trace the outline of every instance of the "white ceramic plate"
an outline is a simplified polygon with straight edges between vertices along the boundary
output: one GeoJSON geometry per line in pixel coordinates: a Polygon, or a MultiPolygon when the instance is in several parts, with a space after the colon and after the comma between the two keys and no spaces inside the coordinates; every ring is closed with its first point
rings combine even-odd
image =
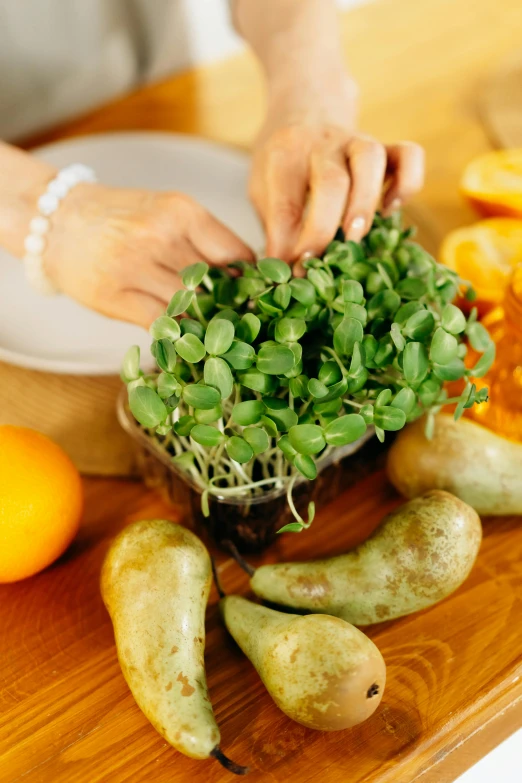
{"type": "MultiPolygon", "coordinates": [[[[180,190],[195,198],[254,248],[262,247],[264,234],[246,197],[249,158],[245,153],[188,136],[160,133],[113,133],[74,139],[43,147],[37,151],[38,156],[59,168],[74,162],[82,162],[94,168],[100,181],[115,186],[141,187],[158,190],[180,190]]],[[[124,353],[131,344],[140,344],[144,360],[149,354],[150,338],[145,330],[107,318],[87,309],[65,296],[43,297],[33,291],[24,279],[22,264],[0,249],[0,360],[25,367],[48,372],[99,375],[118,373],[124,353]]]]}

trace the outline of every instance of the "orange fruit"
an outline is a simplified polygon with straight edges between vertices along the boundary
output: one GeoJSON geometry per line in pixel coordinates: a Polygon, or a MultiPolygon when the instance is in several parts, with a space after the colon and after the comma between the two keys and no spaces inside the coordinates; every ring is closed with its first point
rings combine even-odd
{"type": "Polygon", "coordinates": [[[507,218],[491,218],[450,232],[443,241],[439,255],[441,262],[457,272],[460,277],[471,282],[477,294],[477,305],[486,305],[485,310],[502,303],[505,291],[513,268],[522,262],[522,220],[507,218]]]}
{"type": "Polygon", "coordinates": [[[471,161],[465,169],[461,181],[461,188],[463,193],[478,212],[485,217],[494,216],[508,216],[522,218],[522,149],[492,151],[471,161]]]}
{"type": "Polygon", "coordinates": [[[77,532],[83,505],[82,485],[78,471],[63,450],[47,437],[31,429],[3,424],[0,428],[0,583],[11,582],[31,576],[46,567],[63,553],[77,532]]]}

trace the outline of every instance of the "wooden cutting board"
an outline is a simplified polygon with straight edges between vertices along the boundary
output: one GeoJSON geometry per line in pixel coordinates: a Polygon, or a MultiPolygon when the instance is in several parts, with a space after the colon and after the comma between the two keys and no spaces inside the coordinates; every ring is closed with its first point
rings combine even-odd
{"type": "MultiPolygon", "coordinates": [[[[252,666],[221,627],[214,590],[208,608],[206,657],[210,694],[221,729],[223,749],[237,762],[251,765],[250,783],[302,783],[319,780],[329,783],[447,783],[522,722],[522,519],[487,519],[483,547],[471,576],[453,596],[430,610],[367,630],[386,660],[388,680],[383,700],[375,714],[364,724],[346,731],[326,733],[309,730],[291,721],[275,706],[252,666]]],[[[215,762],[190,760],[166,745],[136,706],[118,667],[111,625],[100,596],[98,584],[101,562],[113,534],[133,519],[176,516],[176,512],[138,484],[112,480],[86,480],[87,513],[80,536],[69,553],[53,567],[34,578],[12,586],[0,586],[0,783],[229,783],[233,778],[215,762]]],[[[309,532],[281,537],[264,560],[302,559],[343,552],[366,537],[386,512],[401,502],[380,472],[355,486],[319,513],[309,532]]],[[[247,593],[247,578],[229,557],[217,554],[218,569],[226,591],[247,593]]]]}

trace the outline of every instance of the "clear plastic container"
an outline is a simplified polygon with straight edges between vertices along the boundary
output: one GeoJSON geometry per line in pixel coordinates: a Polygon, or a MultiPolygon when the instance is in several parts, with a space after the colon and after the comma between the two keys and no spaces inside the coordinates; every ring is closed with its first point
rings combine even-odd
{"type": "MultiPolygon", "coordinates": [[[[221,497],[214,495],[209,496],[210,517],[204,518],[201,509],[201,488],[172,461],[171,455],[158,440],[148,435],[136,421],[128,408],[126,388],[118,398],[118,418],[122,426],[135,442],[138,468],[147,486],[158,489],[166,500],[178,508],[181,515],[198,530],[208,532],[217,544],[226,548],[226,542],[232,541],[241,552],[259,552],[271,543],[282,526],[295,520],[288,505],[285,488],[268,489],[258,496],[221,497]]],[[[308,503],[313,500],[319,509],[363,476],[374,470],[386,448],[373,437],[373,428],[369,428],[363,437],[351,444],[334,450],[317,462],[318,476],[313,482],[299,476],[294,486],[293,499],[299,513],[306,519],[308,503]]]]}

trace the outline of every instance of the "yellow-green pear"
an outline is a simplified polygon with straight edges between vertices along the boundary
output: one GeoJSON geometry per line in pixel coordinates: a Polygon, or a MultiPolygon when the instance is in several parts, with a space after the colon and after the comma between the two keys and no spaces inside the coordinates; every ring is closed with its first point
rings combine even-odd
{"type": "Polygon", "coordinates": [[[336,730],[348,728],[365,720],[375,711],[381,700],[385,686],[386,670],[384,661],[376,645],[359,630],[341,619],[320,614],[304,616],[283,613],[254,603],[238,596],[227,596],[221,600],[221,610],[226,627],[257,670],[270,695],[281,710],[292,719],[310,728],[322,730],[336,730]]]}
{"type": "Polygon", "coordinates": [[[436,603],[455,591],[467,577],[475,561],[481,542],[482,531],[479,517],[471,507],[447,492],[434,490],[401,506],[385,517],[374,533],[358,547],[343,555],[311,562],[264,565],[256,570],[251,579],[251,587],[257,595],[268,601],[285,606],[334,615],[354,624],[362,626],[406,615],[436,603]]]}
{"type": "Polygon", "coordinates": [[[117,651],[123,674],[138,705],[159,733],[179,751],[192,758],[201,759],[215,757],[231,771],[242,774],[247,770],[230,762],[219,750],[220,737],[207,690],[204,661],[205,633],[205,611],[212,579],[211,562],[207,551],[199,539],[183,526],[164,520],[151,520],[134,523],[123,530],[113,542],[104,561],[101,578],[102,597],[113,622],[117,651]]]}
{"type": "Polygon", "coordinates": [[[427,439],[424,432],[424,420],[419,420],[409,425],[399,433],[388,454],[387,465],[388,476],[399,492],[408,498],[415,497],[430,489],[442,489],[452,493],[470,505],[481,515],[522,515],[522,443],[504,438],[475,422],[464,418],[455,422],[452,415],[440,414],[436,418],[432,440],[427,439]]]}

